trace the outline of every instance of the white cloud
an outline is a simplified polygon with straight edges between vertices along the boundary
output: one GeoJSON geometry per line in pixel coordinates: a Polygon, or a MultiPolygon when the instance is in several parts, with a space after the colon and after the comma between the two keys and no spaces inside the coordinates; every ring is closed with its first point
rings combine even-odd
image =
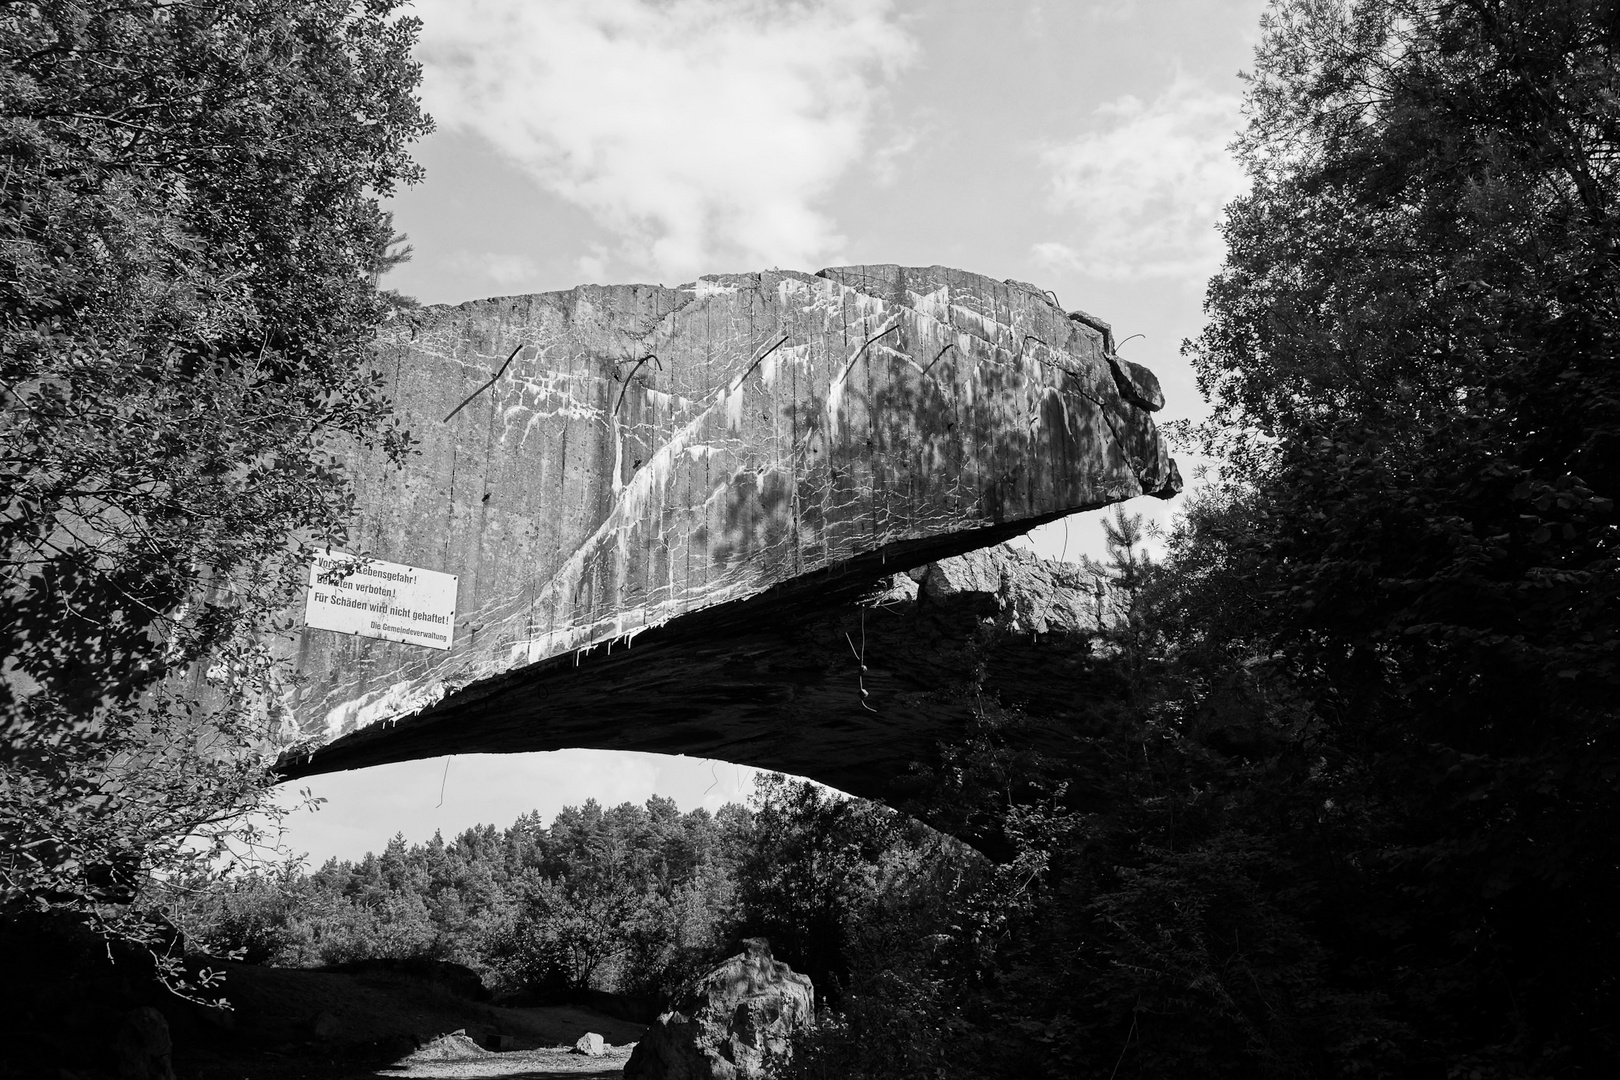
{"type": "Polygon", "coordinates": [[[885,188],[895,186],[901,178],[900,161],[918,146],[927,130],[925,126],[911,130],[896,130],[888,141],[872,150],[867,156],[865,163],[876,185],[885,188]]]}
{"type": "Polygon", "coordinates": [[[485,252],[480,253],[458,252],[451,255],[446,261],[449,268],[464,274],[481,278],[503,288],[513,289],[533,286],[540,276],[540,269],[534,260],[526,256],[507,253],[485,252]]]}
{"type": "Polygon", "coordinates": [[[739,260],[743,266],[807,264],[835,253],[842,239],[817,200],[864,154],[871,112],[887,81],[913,56],[916,47],[894,20],[887,0],[417,0],[424,27],[418,55],[424,64],[424,102],[442,128],[467,130],[485,138],[550,191],[586,209],[619,239],[618,259],[676,277],[720,269],[717,260],[739,260]]]}
{"type": "Polygon", "coordinates": [[[1106,0],[1100,3],[1092,3],[1087,6],[1087,15],[1095,21],[1118,23],[1128,21],[1135,17],[1138,5],[1137,0],[1106,0]]]}
{"type": "Polygon", "coordinates": [[[602,244],[591,244],[589,250],[576,258],[575,265],[580,281],[592,283],[602,283],[610,280],[610,254],[602,244]]]}
{"type": "Polygon", "coordinates": [[[1200,83],[1178,76],[1169,88],[1149,104],[1129,95],[1095,109],[1096,128],[1066,142],[1041,147],[1041,160],[1051,170],[1049,207],[1072,220],[1066,237],[1033,245],[1034,257],[1048,265],[1101,277],[1202,279],[1218,266],[1223,249],[1216,227],[1223,205],[1247,189],[1243,171],[1226,149],[1241,124],[1239,95],[1212,92],[1200,83]]]}

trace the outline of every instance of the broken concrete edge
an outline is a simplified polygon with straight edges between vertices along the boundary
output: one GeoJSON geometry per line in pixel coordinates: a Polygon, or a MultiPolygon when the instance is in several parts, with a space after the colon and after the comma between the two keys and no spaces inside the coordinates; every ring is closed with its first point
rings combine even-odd
{"type": "MultiPolygon", "coordinates": [[[[542,680],[561,669],[582,667],[611,657],[615,647],[635,639],[630,651],[647,651],[690,641],[714,639],[731,627],[835,609],[860,601],[889,578],[943,560],[996,545],[1071,514],[1100,509],[1113,503],[1103,503],[936,538],[903,541],[861,554],[845,562],[776,585],[760,593],[693,611],[611,641],[600,642],[458,687],[447,686],[430,702],[318,745],[301,742],[288,747],[277,758],[271,771],[282,781],[445,754],[441,725],[455,725],[457,716],[526,683],[542,680]],[[418,742],[434,744],[414,750],[418,742]]],[[[1180,491],[1180,478],[1172,461],[1171,474],[1175,491],[1180,491]]],[[[1175,493],[1167,486],[1159,492],[1143,492],[1165,498],[1175,493]]],[[[451,752],[484,752],[474,748],[451,752]]]]}
{"type": "Polygon", "coordinates": [[[1159,382],[1155,374],[1146,367],[1120,357],[1110,351],[1106,356],[1121,396],[1131,403],[1149,412],[1157,412],[1164,407],[1165,399],[1159,382]]]}
{"type": "Polygon", "coordinates": [[[1165,406],[1165,399],[1157,376],[1149,369],[1117,355],[1110,324],[1086,312],[1076,309],[1067,312],[1069,319],[1099,332],[1103,339],[1103,354],[1109,365],[1120,393],[1129,402],[1149,412],[1158,412],[1165,406]]]}
{"type": "Polygon", "coordinates": [[[1168,476],[1164,484],[1160,489],[1144,493],[1166,501],[1180,493],[1184,487],[1184,482],[1175,459],[1171,456],[1168,460],[1168,476]]]}
{"type": "Polygon", "coordinates": [[[1060,310],[1064,310],[1068,318],[1098,332],[1102,338],[1102,353],[1109,365],[1119,392],[1129,402],[1149,412],[1158,412],[1165,406],[1165,399],[1157,376],[1149,369],[1117,355],[1111,324],[1088,312],[1078,309],[1064,309],[1053,292],[1026,282],[1008,278],[1004,283],[1047,298],[1060,310]]]}
{"type": "MultiPolygon", "coordinates": [[[[1005,279],[1002,283],[1045,299],[1069,318],[1101,334],[1103,355],[1109,365],[1120,393],[1129,402],[1149,412],[1161,411],[1166,401],[1158,378],[1151,370],[1117,355],[1111,323],[1081,309],[1066,309],[1052,291],[1018,279],[1005,279]]],[[[790,277],[826,279],[850,286],[851,272],[867,270],[865,263],[842,267],[824,267],[812,273],[774,268],[771,272],[790,277]]],[[[675,291],[701,292],[703,283],[723,284],[743,275],[734,273],[715,273],[700,276],[696,279],[673,287],[675,291]]],[[[513,297],[491,297],[449,306],[462,307],[513,297]]],[[[631,283],[628,288],[668,288],[658,283],[631,283]]],[[[597,284],[581,284],[574,289],[610,287],[597,284]]]]}
{"type": "MultiPolygon", "coordinates": [[[[1111,323],[1081,309],[1065,309],[1052,291],[1015,279],[1006,279],[1003,284],[1020,289],[1046,300],[1069,319],[1095,331],[1101,336],[1103,357],[1108,365],[1118,391],[1127,402],[1150,413],[1161,411],[1166,403],[1160,381],[1153,370],[1117,355],[1111,323]]],[[[771,271],[789,277],[825,279],[853,287],[850,280],[852,271],[865,271],[865,266],[826,267],[812,273],[777,270],[771,271]]],[[[728,284],[730,280],[744,275],[717,272],[674,287],[675,291],[702,292],[703,283],[728,284]]],[[[454,305],[461,308],[511,297],[496,297],[454,305]]],[[[628,288],[665,288],[660,285],[627,285],[628,288]]],[[[606,288],[598,285],[582,285],[575,288],[606,288]]],[[[1178,475],[1176,485],[1171,494],[1181,491],[1178,475]]],[[[1167,497],[1156,490],[1146,493],[1167,497]]]]}
{"type": "Polygon", "coordinates": [[[1115,350],[1111,324],[1094,315],[1079,309],[1067,310],[1068,319],[1079,322],[1097,331],[1102,335],[1105,355],[1112,356],[1115,350]]]}
{"type": "MultiPolygon", "coordinates": [[[[1018,289],[1044,300],[1069,319],[1091,329],[1100,335],[1103,355],[1109,366],[1118,390],[1126,401],[1151,413],[1163,409],[1165,401],[1159,381],[1151,370],[1117,355],[1114,336],[1110,323],[1082,309],[1067,309],[1053,291],[1019,279],[1004,279],[1001,284],[1018,289]]],[[[873,266],[860,264],[851,266],[823,268],[811,276],[832,280],[846,285],[857,284],[863,286],[871,283],[863,278],[873,266]],[[857,275],[863,280],[852,282],[857,275]]],[[[699,280],[721,279],[730,275],[711,275],[699,280]]]]}
{"type": "MultiPolygon", "coordinates": [[[[1044,300],[1069,319],[1097,332],[1101,338],[1101,352],[1108,364],[1118,390],[1126,401],[1151,413],[1163,409],[1165,401],[1159,381],[1151,370],[1117,355],[1115,340],[1110,323],[1082,309],[1067,309],[1053,291],[1019,279],[1005,279],[1000,283],[1044,300]]],[[[794,276],[821,278],[881,296],[888,282],[871,274],[875,270],[908,270],[888,264],[855,264],[841,267],[825,267],[811,274],[777,269],[772,272],[794,276]]],[[[728,283],[741,274],[712,274],[677,287],[681,291],[701,291],[701,282],[728,283]]],[[[937,265],[926,269],[951,269],[937,265]]]]}

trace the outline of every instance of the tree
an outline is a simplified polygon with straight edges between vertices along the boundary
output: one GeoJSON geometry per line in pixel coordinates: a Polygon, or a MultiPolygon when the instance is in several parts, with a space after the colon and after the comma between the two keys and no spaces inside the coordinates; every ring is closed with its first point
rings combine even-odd
{"type": "Polygon", "coordinates": [[[853,964],[851,935],[864,908],[872,901],[885,855],[928,831],[881,805],[826,792],[809,782],[774,773],[757,777],[750,801],[755,820],[749,854],[739,870],[739,924],[732,937],[766,936],[778,958],[811,977],[821,1002],[840,1003],[850,980],[853,964]]]}
{"type": "Polygon", "coordinates": [[[1145,545],[1146,540],[1162,535],[1156,523],[1146,522],[1142,515],[1128,513],[1117,503],[1111,515],[1102,520],[1107,558],[1104,563],[1082,555],[1082,566],[1091,580],[1096,635],[1101,644],[1118,652],[1124,661],[1123,668],[1129,686],[1140,692],[1146,679],[1148,658],[1154,651],[1153,632],[1145,620],[1141,598],[1154,579],[1155,564],[1145,545]]]}
{"type": "Polygon", "coordinates": [[[265,750],[277,730],[278,669],[266,644],[296,597],[311,544],[339,542],[351,511],[349,490],[330,452],[333,439],[380,443],[397,457],[410,440],[395,428],[369,362],[372,338],[393,307],[372,275],[390,264],[391,226],[377,199],[419,175],[406,147],[432,127],[414,96],[421,70],[409,57],[419,22],[396,15],[396,0],[224,0],[218,3],[41,1],[0,4],[0,570],[0,914],[64,908],[111,928],[149,875],[207,863],[226,842],[258,843],[245,814],[269,808],[265,750]]]}
{"type": "Polygon", "coordinates": [[[1252,600],[1266,624],[1249,628],[1263,655],[1279,657],[1322,721],[1322,760],[1365,782],[1354,798],[1364,811],[1346,852],[1366,885],[1350,923],[1367,979],[1398,994],[1414,1033],[1405,1060],[1458,1062],[1484,1076],[1564,1073],[1616,1053],[1614,972],[1620,946],[1605,900],[1620,883],[1611,840],[1620,821],[1620,734],[1613,709],[1620,683],[1620,533],[1612,511],[1620,476],[1620,98],[1620,8],[1603,0],[1278,0],[1267,17],[1248,96],[1248,127],[1236,143],[1253,188],[1227,209],[1227,261],[1208,289],[1206,331],[1187,347],[1216,415],[1204,436],[1225,458],[1225,506],[1243,508],[1245,533],[1225,532],[1223,587],[1252,600]]]}

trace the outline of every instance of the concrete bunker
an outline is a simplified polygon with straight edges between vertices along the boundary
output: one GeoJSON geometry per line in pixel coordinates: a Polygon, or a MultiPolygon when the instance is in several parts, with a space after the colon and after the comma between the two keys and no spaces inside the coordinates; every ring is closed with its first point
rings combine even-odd
{"type": "MultiPolygon", "coordinates": [[[[791,772],[900,806],[908,771],[969,715],[960,680],[986,604],[1022,604],[1008,555],[992,558],[998,580],[952,591],[927,585],[964,572],[946,560],[990,547],[1047,521],[1145,494],[1173,496],[1181,481],[1149,415],[1163,403],[1152,373],[1117,358],[1106,323],[1062,309],[1041,289],[955,270],[884,265],[710,276],[685,286],[605,286],[428,309],[399,321],[379,345],[390,393],[421,449],[401,471],[362,446],[343,451],[358,490],[357,553],[456,577],[453,633],[448,649],[305,628],[297,641],[298,682],[284,703],[287,746],[278,767],[289,778],[442,754],[592,748],[679,752],[791,772]]],[[[1061,663],[1050,628],[1005,638],[998,666],[1008,673],[1061,663]]],[[[1083,672],[1068,684],[1044,670],[1029,682],[1047,696],[1084,693],[1083,672]]]]}

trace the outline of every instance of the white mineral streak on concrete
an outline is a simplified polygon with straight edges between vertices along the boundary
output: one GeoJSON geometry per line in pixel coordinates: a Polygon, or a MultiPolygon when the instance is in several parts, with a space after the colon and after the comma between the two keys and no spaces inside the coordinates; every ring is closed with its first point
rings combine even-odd
{"type": "Polygon", "coordinates": [[[503,410],[501,442],[509,441],[514,428],[521,422],[522,428],[516,440],[516,447],[522,448],[538,426],[549,420],[560,419],[567,421],[578,420],[590,423],[607,423],[608,418],[604,408],[587,399],[592,388],[601,382],[600,377],[592,374],[546,372],[538,375],[510,375],[503,381],[502,396],[516,395],[517,400],[503,410]]]}
{"type": "Polygon", "coordinates": [[[677,291],[693,293],[694,297],[700,299],[712,296],[733,294],[739,291],[739,285],[722,283],[701,277],[698,281],[680,286],[677,291]]]}
{"type": "MultiPolygon", "coordinates": [[[[713,404],[678,430],[618,492],[614,508],[592,536],[577,548],[539,592],[534,607],[574,594],[590,556],[611,538],[618,575],[628,563],[628,545],[631,535],[644,523],[648,504],[660,506],[677,458],[685,453],[691,461],[716,452],[714,446],[690,442],[712,417],[723,414],[727,432],[739,431],[747,398],[745,386],[753,360],[716,393],[713,404]]],[[[829,314],[853,293],[855,313],[866,317],[889,315],[874,332],[863,337],[830,387],[825,410],[829,435],[836,436],[848,378],[861,358],[875,346],[885,357],[910,356],[878,340],[901,325],[905,311],[890,314],[886,302],[827,280],[827,289],[810,308],[820,307],[829,314]]],[[[529,662],[572,649],[584,648],[647,626],[653,606],[650,596],[642,607],[585,625],[550,631],[540,637],[515,643],[510,650],[511,659],[529,662]]],[[[711,579],[700,588],[668,586],[670,609],[699,598],[706,606],[749,595],[756,588],[728,567],[719,580],[711,579]]],[[[812,285],[797,279],[783,279],[778,292],[784,297],[812,285]]],[[[716,498],[729,493],[723,483],[707,492],[703,505],[707,512],[716,498]]],[[[782,346],[776,352],[792,348],[796,359],[809,357],[809,346],[782,346]]],[[[738,290],[730,285],[693,290],[701,295],[738,290]]],[[[885,534],[871,539],[879,545],[897,537],[885,534]]],[[[758,365],[770,364],[775,377],[775,352],[758,365]]],[[[659,623],[676,614],[670,611],[656,617],[659,623]]]]}
{"type": "Polygon", "coordinates": [[[621,496],[626,486],[623,476],[624,437],[619,428],[618,412],[616,408],[608,417],[610,436],[613,445],[614,459],[610,480],[611,489],[616,499],[621,496]]]}
{"type": "Polygon", "coordinates": [[[742,380],[740,377],[733,385],[721,394],[724,405],[727,427],[728,431],[735,432],[741,428],[743,407],[746,403],[747,394],[742,385],[742,380]]]}
{"type": "MultiPolygon", "coordinates": [[[[784,277],[777,284],[778,303],[785,308],[789,306],[796,297],[807,296],[813,297],[817,295],[817,287],[810,282],[798,277],[784,277]]],[[[828,279],[816,279],[823,282],[828,279]]]]}
{"type": "Polygon", "coordinates": [[[873,341],[867,348],[869,363],[872,357],[880,357],[892,362],[900,361],[906,363],[920,371],[922,367],[913,361],[909,353],[896,349],[887,342],[897,335],[890,334],[888,339],[882,338],[873,341]]]}
{"type": "MultiPolygon", "coordinates": [[[[671,590],[670,596],[650,618],[647,609],[618,613],[611,617],[547,632],[539,637],[515,642],[509,647],[507,662],[481,665],[475,678],[486,677],[573,651],[588,650],[608,642],[660,626],[686,612],[696,601],[707,607],[747,598],[759,591],[759,587],[745,578],[733,581],[741,576],[729,570],[718,579],[712,578],[700,588],[685,587],[671,590]]],[[[476,679],[465,679],[464,684],[476,679]]]]}
{"type": "Polygon", "coordinates": [[[911,306],[921,315],[925,315],[939,322],[949,323],[951,306],[950,299],[950,290],[948,285],[942,285],[925,295],[907,290],[911,306]]]}
{"type": "MultiPolygon", "coordinates": [[[[580,545],[537,593],[534,607],[572,595],[579,584],[587,561],[611,536],[622,557],[629,534],[643,524],[648,506],[665,506],[664,494],[679,456],[687,453],[692,461],[715,452],[713,445],[692,442],[723,404],[728,410],[733,391],[722,387],[713,405],[683,426],[642,466],[618,494],[614,507],[589,538],[580,545]]],[[[557,651],[584,646],[602,640],[604,624],[612,636],[622,636],[627,627],[641,626],[646,614],[645,608],[635,612],[618,614],[610,623],[600,619],[592,625],[549,632],[545,637],[556,643],[557,651]]],[[[705,599],[716,593],[711,586],[700,590],[705,599]]],[[[534,649],[525,648],[532,661],[534,649]]],[[[728,428],[735,430],[728,417],[728,428]]]]}
{"type": "Polygon", "coordinates": [[[814,353],[809,346],[802,344],[792,344],[784,343],[764,359],[760,365],[759,371],[764,387],[774,394],[776,387],[776,383],[783,365],[796,365],[803,368],[814,353]]]}
{"type": "Polygon", "coordinates": [[[682,396],[657,390],[649,387],[642,389],[648,400],[655,408],[671,412],[685,412],[701,407],[699,403],[682,396]]]}
{"type": "MultiPolygon", "coordinates": [[[[873,334],[868,335],[854,349],[840,372],[833,380],[828,392],[825,410],[828,439],[835,439],[839,431],[839,420],[842,412],[844,396],[849,377],[855,366],[881,337],[890,333],[901,323],[901,315],[897,314],[884,322],[873,334]]],[[[880,301],[875,301],[877,312],[881,313],[885,305],[880,301]]],[[[863,301],[871,298],[861,297],[863,301]]]]}
{"type": "Polygon", "coordinates": [[[447,691],[445,684],[436,680],[420,683],[414,680],[404,680],[395,683],[382,690],[372,691],[330,709],[324,718],[325,738],[329,741],[349,731],[420,711],[441,700],[447,691]]]}
{"type": "Polygon", "coordinates": [[[950,307],[953,324],[960,326],[964,324],[977,330],[979,339],[993,346],[1001,346],[1005,329],[1001,324],[970,307],[953,303],[950,307]]]}

